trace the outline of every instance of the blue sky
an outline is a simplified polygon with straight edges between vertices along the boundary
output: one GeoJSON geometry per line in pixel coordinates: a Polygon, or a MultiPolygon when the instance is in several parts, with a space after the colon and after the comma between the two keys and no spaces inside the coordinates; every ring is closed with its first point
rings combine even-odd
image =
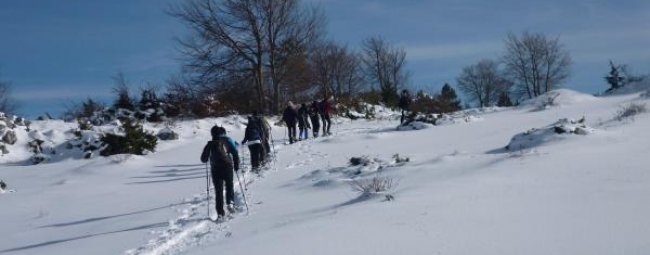
{"type": "MultiPolygon", "coordinates": [[[[445,0],[441,1],[423,0],[304,0],[308,3],[322,6],[329,20],[328,36],[353,48],[358,48],[365,37],[378,35],[407,51],[408,67],[412,74],[411,82],[414,87],[435,90],[447,82],[455,86],[455,78],[464,67],[485,58],[497,58],[503,49],[503,40],[509,31],[519,33],[526,30],[560,37],[574,60],[573,75],[564,87],[591,93],[599,92],[607,88],[602,77],[608,72],[608,59],[630,65],[633,71],[640,73],[650,73],[650,33],[646,32],[650,19],[650,1],[560,0],[534,1],[504,0],[445,0]]],[[[161,82],[180,68],[175,60],[178,56],[173,37],[183,35],[183,25],[163,12],[167,5],[182,0],[123,0],[101,1],[73,0],[21,0],[0,2],[0,80],[13,83],[15,97],[22,101],[21,113],[33,117],[46,112],[58,116],[66,102],[83,100],[88,97],[99,99],[109,99],[112,85],[111,77],[121,71],[127,76],[135,88],[146,83],[161,82]]]]}

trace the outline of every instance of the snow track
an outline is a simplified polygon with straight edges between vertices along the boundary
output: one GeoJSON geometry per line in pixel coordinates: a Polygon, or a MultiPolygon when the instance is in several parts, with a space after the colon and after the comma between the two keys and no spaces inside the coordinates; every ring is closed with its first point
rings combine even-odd
{"type": "MultiPolygon", "coordinates": [[[[156,231],[150,233],[157,236],[140,247],[125,251],[124,255],[162,255],[181,254],[186,252],[193,247],[208,243],[214,242],[221,238],[232,236],[230,224],[245,214],[243,201],[238,183],[235,183],[235,201],[237,205],[238,211],[235,215],[235,219],[218,223],[205,217],[206,201],[206,193],[202,192],[185,199],[185,203],[175,208],[181,215],[175,219],[170,220],[167,229],[156,231]]],[[[255,174],[250,171],[250,154],[244,145],[239,150],[241,160],[240,168],[246,172],[242,176],[242,180],[245,184],[247,197],[251,203],[251,197],[248,191],[253,183],[264,178],[267,174],[277,171],[277,157],[282,150],[291,148],[291,153],[295,153],[299,156],[283,167],[289,169],[307,166],[316,158],[328,158],[328,154],[313,150],[313,142],[326,142],[336,137],[332,135],[326,137],[312,138],[289,145],[275,145],[275,158],[261,174],[255,174]]],[[[211,186],[210,209],[210,215],[215,216],[216,212],[214,208],[214,190],[211,186]]],[[[262,204],[261,200],[253,204],[262,204]]],[[[253,207],[250,203],[249,207],[253,207]]]]}

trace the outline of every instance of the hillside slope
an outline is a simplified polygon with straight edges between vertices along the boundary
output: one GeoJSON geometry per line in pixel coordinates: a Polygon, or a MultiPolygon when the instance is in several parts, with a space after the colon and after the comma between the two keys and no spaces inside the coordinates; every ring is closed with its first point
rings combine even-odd
{"type": "MultiPolygon", "coordinates": [[[[284,145],[284,129],[274,128],[276,160],[262,176],[245,173],[250,214],[246,213],[237,187],[237,200],[241,209],[234,219],[220,225],[206,220],[205,166],[198,161],[200,151],[209,137],[209,127],[216,123],[223,124],[237,141],[243,137],[243,127],[237,118],[178,123],[182,140],[160,144],[159,152],[146,156],[118,156],[88,160],[68,160],[33,166],[4,164],[0,172],[14,192],[0,195],[0,224],[5,234],[0,239],[0,254],[401,254],[644,254],[650,251],[650,205],[646,202],[650,194],[650,133],[650,114],[645,113],[622,119],[615,118],[624,105],[649,103],[637,94],[594,98],[571,91],[562,90],[557,104],[543,106],[532,101],[520,107],[466,112],[466,120],[420,130],[396,131],[397,121],[338,120],[331,128],[335,135],[284,145]],[[350,188],[349,181],[378,176],[392,179],[397,185],[391,191],[373,196],[362,196],[350,188]],[[556,128],[561,118],[583,119],[590,132],[582,134],[546,132],[556,128]],[[518,133],[531,141],[527,148],[509,150],[504,148],[518,133]],[[350,157],[367,156],[371,161],[365,166],[349,166],[350,157]],[[409,162],[394,163],[394,154],[410,158],[409,162]],[[395,199],[386,201],[386,193],[395,199]]],[[[242,147],[245,162],[249,160],[247,150],[242,147]]]]}

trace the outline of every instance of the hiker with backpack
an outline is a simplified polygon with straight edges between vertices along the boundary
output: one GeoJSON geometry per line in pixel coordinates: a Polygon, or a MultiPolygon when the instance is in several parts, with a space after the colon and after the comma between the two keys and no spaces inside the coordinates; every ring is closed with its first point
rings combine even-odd
{"type": "Polygon", "coordinates": [[[311,127],[309,123],[308,110],[308,106],[304,103],[302,103],[301,106],[297,112],[298,114],[298,119],[299,133],[298,140],[304,140],[308,139],[308,131],[311,127]]]}
{"type": "Polygon", "coordinates": [[[324,136],[332,134],[330,132],[331,122],[330,113],[331,109],[327,97],[325,97],[320,103],[320,112],[322,120],[323,126],[323,134],[324,136]]]}
{"type": "Polygon", "coordinates": [[[251,164],[253,173],[259,173],[260,164],[264,161],[265,155],[262,139],[262,135],[263,131],[259,124],[255,121],[253,116],[248,117],[248,123],[245,130],[245,134],[244,138],[241,143],[243,145],[248,145],[250,153],[251,164]]]}
{"type": "Polygon", "coordinates": [[[264,158],[260,161],[263,163],[265,159],[269,159],[270,158],[271,148],[270,139],[271,141],[271,136],[270,132],[271,126],[263,116],[259,115],[258,111],[253,111],[252,114],[252,120],[261,130],[261,142],[262,142],[264,158]]]}
{"type": "Polygon", "coordinates": [[[298,114],[296,111],[292,102],[289,102],[288,105],[283,114],[283,118],[282,119],[285,123],[287,127],[289,136],[289,143],[292,144],[296,141],[296,127],[298,120],[298,114]]]}
{"type": "Polygon", "coordinates": [[[226,131],[224,127],[214,126],[211,130],[212,140],[208,142],[204,148],[200,158],[201,162],[206,163],[210,161],[210,171],[216,195],[216,210],[218,214],[218,219],[223,220],[225,215],[224,204],[224,185],[225,187],[225,200],[229,213],[235,213],[234,202],[234,184],[233,171],[239,171],[239,156],[236,144],[230,138],[226,136],[226,131]]]}
{"type": "Polygon", "coordinates": [[[312,129],[314,138],[318,137],[319,132],[320,128],[320,116],[318,102],[314,100],[311,104],[308,109],[308,114],[311,121],[312,129]]]}

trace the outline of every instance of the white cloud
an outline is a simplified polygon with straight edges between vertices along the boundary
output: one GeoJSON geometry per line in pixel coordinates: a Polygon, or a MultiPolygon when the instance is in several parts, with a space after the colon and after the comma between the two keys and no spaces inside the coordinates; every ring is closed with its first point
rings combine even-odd
{"type": "Polygon", "coordinates": [[[503,42],[500,40],[489,40],[487,41],[465,42],[461,42],[442,44],[437,44],[413,46],[406,47],[407,55],[410,61],[440,60],[444,59],[473,57],[478,58],[487,58],[496,56],[503,49],[503,42]]]}
{"type": "Polygon", "coordinates": [[[110,91],[96,88],[98,86],[90,86],[80,87],[75,88],[68,86],[63,86],[56,88],[33,89],[29,90],[23,90],[15,89],[12,94],[16,99],[21,101],[40,100],[50,100],[54,99],[69,100],[89,97],[93,98],[98,97],[110,96],[110,91]]]}
{"type": "Polygon", "coordinates": [[[608,59],[616,60],[629,63],[633,62],[646,61],[650,58],[650,50],[647,46],[650,41],[650,37],[645,28],[635,27],[621,29],[604,29],[580,32],[563,36],[559,39],[566,46],[576,63],[584,64],[599,63],[607,64],[608,59]]]}

